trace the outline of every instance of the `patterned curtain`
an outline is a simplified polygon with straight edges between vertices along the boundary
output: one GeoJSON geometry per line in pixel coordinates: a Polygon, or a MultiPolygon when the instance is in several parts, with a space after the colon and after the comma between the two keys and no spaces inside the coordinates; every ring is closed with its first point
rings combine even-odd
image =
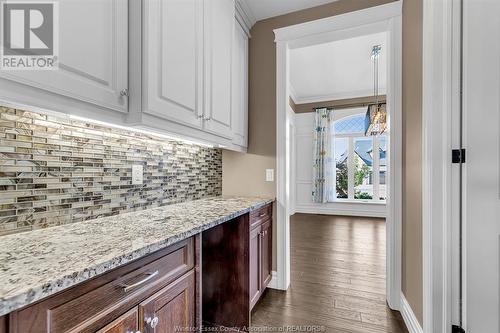
{"type": "Polygon", "coordinates": [[[316,109],[313,138],[313,181],[312,198],[314,203],[325,203],[334,201],[336,197],[336,170],[334,154],[333,134],[333,110],[323,108],[316,109]]]}

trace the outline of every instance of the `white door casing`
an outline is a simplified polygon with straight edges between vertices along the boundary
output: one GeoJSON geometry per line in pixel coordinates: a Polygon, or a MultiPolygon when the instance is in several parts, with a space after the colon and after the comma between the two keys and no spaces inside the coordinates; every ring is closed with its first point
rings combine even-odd
{"type": "Polygon", "coordinates": [[[276,68],[277,121],[277,235],[277,282],[272,284],[279,289],[287,290],[290,282],[290,242],[289,225],[290,187],[288,183],[290,166],[286,164],[291,160],[287,155],[289,151],[286,137],[288,123],[287,108],[290,92],[288,87],[289,75],[289,49],[328,42],[378,32],[387,31],[389,35],[389,41],[390,65],[388,69],[389,77],[391,82],[387,92],[387,99],[391,129],[391,139],[389,146],[391,157],[388,185],[387,242],[387,300],[390,307],[394,309],[400,309],[401,293],[401,207],[402,183],[401,174],[402,170],[401,161],[401,128],[402,124],[401,115],[401,82],[402,48],[401,35],[402,24],[401,20],[402,8],[400,0],[391,3],[354,12],[282,28],[275,30],[277,64],[276,68]]]}

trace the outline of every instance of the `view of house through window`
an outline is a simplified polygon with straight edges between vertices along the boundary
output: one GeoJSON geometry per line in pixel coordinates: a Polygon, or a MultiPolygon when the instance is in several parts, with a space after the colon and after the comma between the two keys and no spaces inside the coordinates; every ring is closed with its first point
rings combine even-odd
{"type": "Polygon", "coordinates": [[[386,157],[387,145],[387,138],[385,134],[377,136],[365,136],[364,130],[365,126],[365,113],[356,113],[356,114],[343,117],[334,122],[334,145],[336,172],[336,191],[338,200],[386,201],[386,179],[387,161],[386,157]]]}

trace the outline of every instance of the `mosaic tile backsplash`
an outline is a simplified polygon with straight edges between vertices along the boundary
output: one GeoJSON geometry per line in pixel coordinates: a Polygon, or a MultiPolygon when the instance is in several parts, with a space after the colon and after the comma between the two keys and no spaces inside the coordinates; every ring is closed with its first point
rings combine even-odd
{"type": "Polygon", "coordinates": [[[222,155],[220,149],[188,144],[151,135],[92,124],[62,116],[58,117],[8,108],[0,107],[0,235],[8,234],[76,222],[185,201],[220,195],[222,191],[222,155]],[[131,177],[132,165],[144,166],[144,185],[132,185],[131,177]]]}

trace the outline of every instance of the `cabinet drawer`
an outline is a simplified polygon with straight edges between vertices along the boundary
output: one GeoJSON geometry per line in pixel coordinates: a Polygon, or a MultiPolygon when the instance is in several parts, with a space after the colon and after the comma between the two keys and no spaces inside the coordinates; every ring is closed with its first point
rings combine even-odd
{"type": "Polygon", "coordinates": [[[15,318],[17,333],[37,332],[48,332],[52,333],[65,332],[94,332],[103,327],[154,293],[190,270],[194,267],[194,239],[190,238],[161,251],[161,257],[157,253],[92,280],[18,312],[15,318]]]}
{"type": "Polygon", "coordinates": [[[270,220],[272,217],[272,203],[261,208],[251,212],[250,215],[250,227],[251,229],[261,224],[265,221],[270,220]]]}

